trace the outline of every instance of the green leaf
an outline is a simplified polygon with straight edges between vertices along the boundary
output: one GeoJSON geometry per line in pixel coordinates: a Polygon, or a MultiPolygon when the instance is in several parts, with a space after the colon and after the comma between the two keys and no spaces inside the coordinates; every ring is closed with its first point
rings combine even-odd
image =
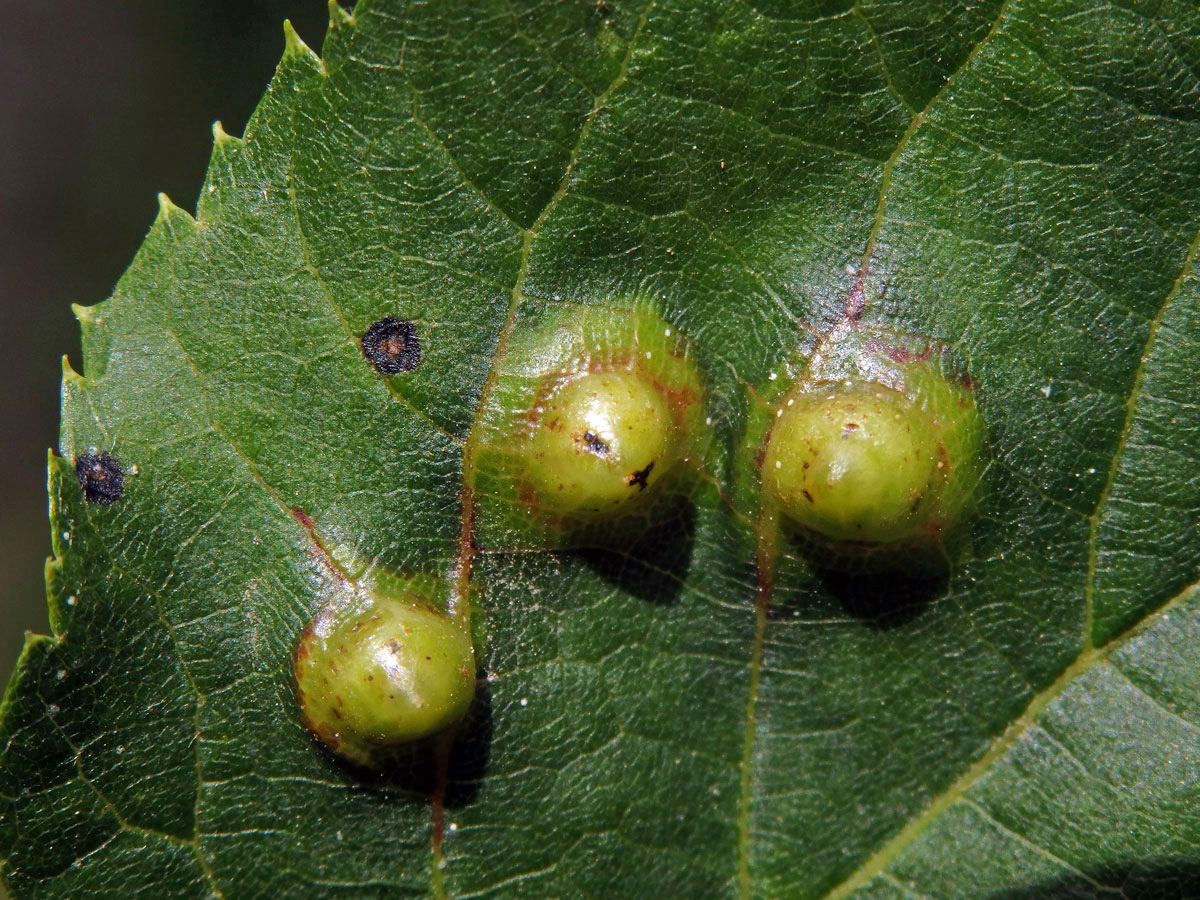
{"type": "Polygon", "coordinates": [[[1072,896],[1180,897],[1200,881],[1200,417],[1193,372],[1200,345],[1200,12],[1186,0],[820,0],[789,2],[361,0],[352,17],[336,8],[320,60],[290,33],[279,71],[241,140],[220,132],[195,218],[167,202],[111,300],[83,310],[83,375],[65,371],[61,446],[49,465],[54,552],[47,578],[53,636],[30,638],[0,715],[0,861],[15,897],[626,897],[733,898],[1072,896]],[[743,432],[758,396],[804,339],[860,306],[863,320],[948,342],[968,362],[992,447],[972,545],[942,582],[827,575],[789,548],[760,580],[743,432]],[[621,551],[506,553],[473,548],[472,426],[509,342],[572,305],[638,294],[689,339],[707,379],[719,463],[686,508],[640,545],[621,551]],[[477,606],[487,683],[448,760],[377,778],[341,765],[305,734],[294,697],[289,656],[328,579],[314,537],[374,564],[446,578],[477,606]],[[424,353],[417,371],[384,378],[361,356],[360,335],[386,315],[416,322],[424,353]],[[71,460],[109,451],[125,470],[124,496],[108,506],[85,501],[71,460]]]}

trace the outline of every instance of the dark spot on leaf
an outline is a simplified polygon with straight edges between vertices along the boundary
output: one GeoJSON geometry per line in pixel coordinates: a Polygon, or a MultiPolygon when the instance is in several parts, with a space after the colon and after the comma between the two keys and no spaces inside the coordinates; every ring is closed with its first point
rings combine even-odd
{"type": "Polygon", "coordinates": [[[606,0],[596,0],[595,7],[595,14],[600,18],[606,18],[611,15],[613,11],[611,3],[606,0]]]}
{"type": "Polygon", "coordinates": [[[639,490],[643,490],[649,485],[647,480],[656,463],[652,461],[643,469],[626,476],[626,481],[629,486],[638,486],[639,490]]]}
{"type": "Polygon", "coordinates": [[[107,506],[121,498],[124,488],[124,476],[120,465],[106,451],[98,454],[84,454],[75,458],[75,472],[87,501],[107,506]]]}
{"type": "Polygon", "coordinates": [[[421,359],[421,348],[415,324],[392,317],[387,317],[372,324],[361,339],[361,348],[364,355],[381,374],[391,375],[413,371],[419,366],[421,359]]]}

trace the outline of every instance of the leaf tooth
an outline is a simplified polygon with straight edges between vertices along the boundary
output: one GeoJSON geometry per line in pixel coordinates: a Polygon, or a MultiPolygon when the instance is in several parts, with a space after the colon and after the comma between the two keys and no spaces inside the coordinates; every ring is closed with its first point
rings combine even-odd
{"type": "Polygon", "coordinates": [[[274,75],[258,105],[251,115],[244,130],[242,140],[248,145],[252,144],[260,127],[274,127],[269,123],[277,123],[288,120],[294,110],[296,99],[311,79],[324,79],[327,75],[323,60],[307,46],[295,31],[290,21],[284,21],[285,48],[274,75]]]}
{"type": "Polygon", "coordinates": [[[179,207],[164,193],[158,193],[159,212],[153,223],[139,256],[157,240],[179,243],[192,235],[197,225],[195,218],[185,210],[179,207]]]}
{"type": "Polygon", "coordinates": [[[329,25],[330,29],[334,29],[340,26],[347,25],[353,25],[355,21],[353,14],[344,9],[337,0],[329,0],[328,4],[329,12],[329,25]]]}
{"type": "Polygon", "coordinates": [[[245,143],[243,139],[229,134],[224,128],[221,120],[215,120],[212,126],[214,146],[218,148],[225,149],[229,146],[236,148],[241,146],[245,143]]]}
{"type": "MultiPolygon", "coordinates": [[[[70,307],[75,317],[80,324],[82,334],[85,340],[89,335],[95,331],[102,321],[101,310],[102,303],[89,306],[73,303],[70,307]]],[[[63,358],[64,370],[64,378],[70,368],[70,364],[65,354],[63,358]]]]}
{"type": "Polygon", "coordinates": [[[244,139],[228,134],[220,121],[215,121],[212,126],[213,136],[213,144],[203,186],[197,206],[197,220],[207,220],[213,218],[213,213],[222,200],[237,184],[234,168],[235,161],[246,143],[244,139]]]}
{"type": "Polygon", "coordinates": [[[175,204],[166,193],[160,192],[157,196],[159,211],[155,224],[162,221],[171,226],[175,225],[181,217],[192,224],[195,220],[189,213],[175,204]]]}
{"type": "Polygon", "coordinates": [[[283,59],[285,63],[291,59],[298,58],[311,63],[315,63],[323,69],[323,65],[319,57],[303,40],[295,30],[290,20],[285,19],[283,25],[285,44],[283,59]]]}
{"type": "MultiPolygon", "coordinates": [[[[70,361],[68,356],[64,354],[61,359],[62,375],[65,384],[69,384],[82,389],[86,389],[86,378],[74,369],[70,361]]],[[[87,308],[73,306],[72,309],[79,309],[90,312],[95,307],[87,308]]],[[[82,317],[79,321],[83,322],[82,317]]],[[[88,327],[85,323],[85,328],[88,327]]]]}

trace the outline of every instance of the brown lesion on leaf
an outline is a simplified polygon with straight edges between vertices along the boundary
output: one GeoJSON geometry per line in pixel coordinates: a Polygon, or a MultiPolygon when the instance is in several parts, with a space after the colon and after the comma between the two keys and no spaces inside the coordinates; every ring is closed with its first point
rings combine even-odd
{"type": "Polygon", "coordinates": [[[109,505],[120,499],[124,491],[124,473],[119,463],[106,451],[94,454],[82,454],[75,458],[75,471],[77,479],[82,487],[85,500],[105,506],[109,505]]]}
{"type": "Polygon", "coordinates": [[[640,470],[626,476],[626,482],[630,487],[637,486],[640,490],[644,490],[648,485],[648,478],[655,465],[655,461],[651,461],[647,466],[640,470]]]}
{"type": "Polygon", "coordinates": [[[363,354],[381,374],[392,375],[411,372],[420,365],[422,351],[416,327],[413,323],[389,316],[372,324],[362,336],[360,344],[363,354]]]}

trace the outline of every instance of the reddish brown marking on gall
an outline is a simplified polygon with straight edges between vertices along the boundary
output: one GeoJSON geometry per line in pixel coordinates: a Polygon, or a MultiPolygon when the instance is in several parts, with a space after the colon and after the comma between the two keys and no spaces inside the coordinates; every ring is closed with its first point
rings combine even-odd
{"type": "Polygon", "coordinates": [[[682,426],[687,410],[700,401],[695,391],[687,387],[677,388],[666,385],[652,373],[643,369],[639,366],[641,372],[664,397],[672,411],[677,426],[682,426]]]}
{"type": "Polygon", "coordinates": [[[630,486],[638,486],[640,490],[644,490],[648,485],[648,478],[655,465],[655,461],[651,461],[645,468],[626,476],[626,483],[630,486]]]}
{"type": "Polygon", "coordinates": [[[313,723],[306,721],[307,728],[313,735],[336,751],[340,743],[340,733],[335,731],[327,726],[322,724],[314,725],[313,723]]]}
{"type": "Polygon", "coordinates": [[[951,466],[948,452],[944,444],[939,443],[939,470],[944,478],[949,476],[951,471],[951,466]]]}
{"type": "Polygon", "coordinates": [[[811,503],[815,502],[812,496],[807,489],[802,489],[802,493],[805,498],[811,503]]]}
{"type": "Polygon", "coordinates": [[[522,504],[532,507],[538,506],[536,495],[532,488],[529,484],[522,482],[518,488],[517,497],[522,504]]]}

